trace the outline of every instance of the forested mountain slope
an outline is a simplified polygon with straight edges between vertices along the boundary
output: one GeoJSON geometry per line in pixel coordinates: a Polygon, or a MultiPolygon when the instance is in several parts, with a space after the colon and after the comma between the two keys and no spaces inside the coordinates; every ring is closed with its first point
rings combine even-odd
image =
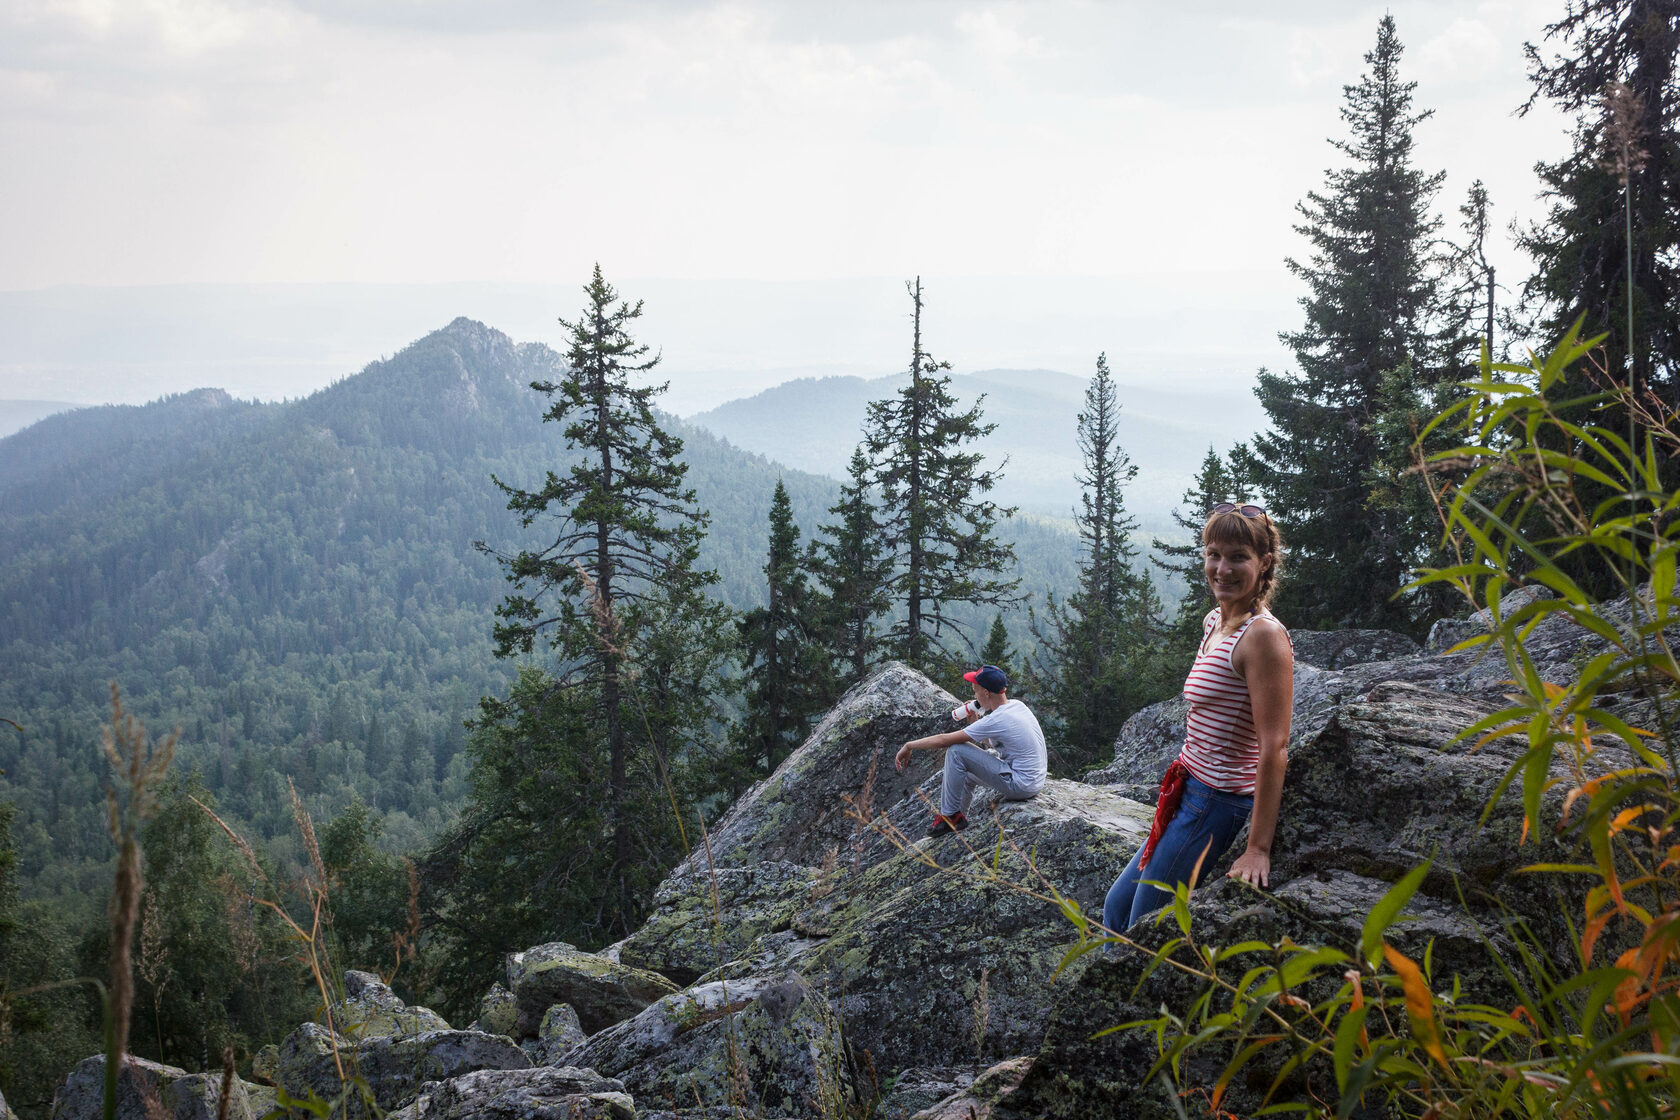
{"type": "MultiPolygon", "coordinates": [[[[558,426],[539,421],[544,401],[527,386],[556,369],[557,355],[464,319],[301,401],[253,405],[207,389],[138,407],[84,409],[52,417],[0,442],[0,713],[24,725],[21,733],[0,727],[0,796],[19,805],[15,828],[26,892],[67,897],[92,891],[107,858],[96,734],[112,679],[156,733],[183,726],[177,772],[197,768],[223,808],[263,837],[290,844],[289,776],[317,812],[331,816],[355,793],[386,815],[386,841],[402,849],[421,845],[465,793],[462,720],[510,671],[490,656],[492,613],[505,588],[499,569],[471,543],[510,544],[520,530],[490,476],[529,486],[563,464],[558,426]]],[[[720,594],[735,606],[752,605],[760,593],[770,495],[778,476],[785,480],[799,527],[809,535],[838,491],[832,480],[797,473],[679,424],[699,501],[713,516],[701,561],[721,573],[720,594]]],[[[1070,581],[1076,545],[1054,526],[1018,524],[1026,587],[1038,591],[1070,581]]]]}

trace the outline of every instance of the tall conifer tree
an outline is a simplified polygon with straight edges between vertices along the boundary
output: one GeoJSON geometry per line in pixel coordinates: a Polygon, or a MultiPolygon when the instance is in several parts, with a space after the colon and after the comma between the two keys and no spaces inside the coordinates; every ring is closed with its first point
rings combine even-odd
{"type": "Polygon", "coordinates": [[[889,638],[894,654],[916,667],[930,668],[935,657],[946,652],[943,637],[947,631],[963,632],[947,608],[956,603],[995,605],[1015,601],[1018,581],[1001,576],[1015,561],[1013,548],[995,535],[999,520],[1013,514],[987,497],[996,483],[996,472],[983,468],[983,457],[972,445],[996,426],[983,422],[980,402],[964,411],[950,391],[949,363],[936,361],[922,346],[922,291],[919,277],[908,288],[913,307],[913,344],[909,383],[895,396],[869,404],[863,441],[882,500],[881,521],[885,549],[895,562],[889,592],[902,614],[894,619],[889,638]]]}
{"type": "Polygon", "coordinates": [[[747,611],[739,623],[744,666],[747,672],[746,711],[737,731],[750,756],[760,760],[760,772],[767,776],[802,741],[814,717],[830,703],[834,695],[829,663],[817,639],[820,624],[808,579],[785,485],[778,479],[772,498],[766,572],[766,606],[747,611]]]}
{"type": "Polygon", "coordinates": [[[1304,327],[1280,336],[1295,353],[1300,371],[1290,374],[1260,373],[1256,393],[1271,422],[1237,464],[1264,492],[1289,546],[1292,578],[1282,586],[1280,611],[1293,625],[1413,628],[1410,604],[1393,600],[1426,543],[1407,513],[1373,495],[1372,481],[1386,466],[1376,429],[1395,395],[1383,385],[1386,374],[1407,367],[1411,378],[1430,383],[1450,376],[1436,323],[1438,278],[1431,247],[1439,223],[1428,211],[1444,175],[1419,170],[1412,161],[1413,128],[1432,114],[1412,108],[1415,84],[1400,79],[1402,49],[1392,16],[1383,16],[1362,80],[1345,88],[1348,138],[1331,142],[1350,164],[1328,172],[1324,192],[1311,192],[1298,208],[1305,221],[1296,228],[1312,245],[1311,257],[1287,264],[1306,284],[1304,327]]]}
{"type": "Polygon", "coordinates": [[[1533,91],[1521,114],[1545,99],[1576,118],[1572,151],[1560,161],[1536,164],[1549,208],[1543,220],[1523,229],[1519,239],[1537,267],[1523,289],[1525,306],[1537,314],[1542,335],[1555,340],[1583,313],[1586,336],[1605,333],[1610,367],[1624,381],[1631,351],[1634,383],[1657,388],[1672,402],[1680,382],[1680,203],[1680,6],[1669,0],[1568,0],[1562,17],[1545,28],[1545,39],[1561,45],[1556,54],[1526,44],[1533,91]],[[1610,112],[1604,101],[1614,82],[1626,86],[1620,112],[1610,112]],[[1633,338],[1628,337],[1629,266],[1631,262],[1633,338]]]}
{"type": "Polygon", "coordinates": [[[1047,709],[1061,731],[1063,762],[1071,768],[1091,764],[1106,754],[1129,714],[1156,698],[1160,643],[1159,603],[1147,578],[1133,569],[1137,554],[1130,538],[1137,524],[1126,510],[1123,491],[1138,471],[1118,441],[1119,400],[1104,354],[1099,356],[1077,423],[1076,437],[1083,459],[1081,510],[1076,517],[1083,546],[1078,588],[1063,604],[1051,599],[1036,634],[1041,644],[1037,675],[1047,709]]]}
{"type": "Polygon", "coordinates": [[[842,688],[861,681],[878,657],[883,638],[876,622],[892,608],[889,587],[892,574],[892,558],[886,551],[876,506],[871,497],[870,466],[860,447],[854,449],[839,501],[828,512],[839,520],[822,526],[811,550],[810,565],[822,583],[823,642],[828,649],[842,688]]]}
{"type": "Polygon", "coordinates": [[[553,672],[526,668],[506,698],[485,698],[473,741],[473,790],[460,825],[439,850],[454,891],[445,915],[463,951],[463,969],[523,937],[565,935],[582,940],[608,940],[633,928],[661,872],[679,852],[669,793],[684,792],[682,760],[704,748],[702,731],[716,723],[728,635],[727,612],[703,593],[716,576],[697,567],[698,546],[708,519],[686,483],[681,441],[660,427],[650,403],[663,388],[632,383],[658,362],[629,332],[643,305],[621,301],[596,266],[579,319],[564,323],[570,335],[563,372],[531,386],[552,399],[543,419],[561,424],[575,463],[531,491],[496,480],[525,529],[541,524],[552,536],[540,545],[498,557],[515,588],[499,608],[495,635],[500,656],[531,652],[543,641],[557,658],[553,672]]]}
{"type": "Polygon", "coordinates": [[[1190,536],[1186,543],[1174,543],[1153,537],[1152,564],[1179,577],[1185,583],[1185,594],[1168,626],[1175,647],[1200,640],[1204,616],[1215,605],[1205,579],[1201,535],[1209,510],[1222,501],[1244,501],[1249,495],[1243,494],[1234,474],[1224,459],[1210,445],[1196,477],[1184,493],[1180,504],[1172,513],[1173,521],[1190,536]]]}

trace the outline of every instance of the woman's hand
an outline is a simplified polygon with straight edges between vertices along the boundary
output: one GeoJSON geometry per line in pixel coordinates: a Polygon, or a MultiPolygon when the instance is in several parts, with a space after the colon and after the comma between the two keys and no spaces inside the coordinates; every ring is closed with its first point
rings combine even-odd
{"type": "Polygon", "coordinates": [[[895,770],[901,773],[910,758],[912,751],[911,745],[907,743],[899,749],[895,757],[895,770]]]}
{"type": "Polygon", "coordinates": [[[1252,848],[1247,848],[1227,872],[1227,877],[1239,879],[1253,886],[1264,887],[1269,886],[1270,859],[1268,853],[1252,848]]]}

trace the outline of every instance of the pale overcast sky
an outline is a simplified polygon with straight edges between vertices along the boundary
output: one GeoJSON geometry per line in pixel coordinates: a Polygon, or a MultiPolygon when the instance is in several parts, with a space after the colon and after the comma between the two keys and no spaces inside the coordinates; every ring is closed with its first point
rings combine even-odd
{"type": "MultiPolygon", "coordinates": [[[[1302,251],[1292,208],[1334,160],[1342,84],[1357,79],[1385,6],[1349,2],[945,3],[555,3],[542,0],[0,0],[0,292],[80,284],[509,282],[578,285],[596,260],[616,279],[789,281],[908,277],[1128,277],[1146,287],[1165,271],[1186,275],[1176,288],[1203,292],[1213,319],[1266,309],[1244,354],[1275,346],[1271,307],[1288,309],[1296,291],[1282,259],[1302,251]]],[[[1451,214],[1476,176],[1488,183],[1499,223],[1536,212],[1533,161],[1565,149],[1564,123],[1548,112],[1514,118],[1528,91],[1520,48],[1561,12],[1562,0],[1391,4],[1420,106],[1436,111],[1418,130],[1417,162],[1450,173],[1440,204],[1451,214]]],[[[1519,257],[1502,248],[1502,277],[1520,275],[1519,257]]],[[[783,352],[758,364],[799,366],[783,352]]]]}

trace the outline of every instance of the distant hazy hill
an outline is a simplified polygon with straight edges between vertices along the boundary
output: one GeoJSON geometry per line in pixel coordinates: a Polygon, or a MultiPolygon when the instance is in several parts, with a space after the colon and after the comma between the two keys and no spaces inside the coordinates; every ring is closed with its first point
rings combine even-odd
{"type": "MultiPolygon", "coordinates": [[[[1074,433],[1087,382],[1082,378],[1047,370],[991,370],[952,376],[953,390],[966,403],[985,393],[985,418],[998,428],[981,446],[994,463],[1008,457],[999,491],[1000,500],[1053,516],[1068,517],[1080,498],[1077,477],[1082,465],[1074,433]]],[[[905,374],[881,378],[835,377],[796,380],[690,417],[691,422],[723,437],[734,444],[807,471],[841,478],[864,421],[867,403],[896,391],[904,383],[905,374]]],[[[1163,527],[1210,445],[1223,452],[1236,440],[1249,438],[1263,419],[1251,396],[1218,398],[1151,385],[1121,384],[1119,439],[1139,470],[1126,502],[1147,527],[1163,527]]]]}
{"type": "MultiPolygon", "coordinates": [[[[473,540],[512,544],[519,529],[490,477],[535,486],[546,469],[564,469],[558,426],[539,421],[543,401],[528,384],[557,370],[555,353],[463,319],[303,400],[258,405],[207,389],[144,405],[77,409],[0,440],[0,714],[24,724],[22,735],[0,727],[0,796],[20,807],[15,829],[30,892],[86,897],[109,847],[103,833],[97,729],[111,679],[157,732],[183,725],[178,771],[196,770],[224,808],[265,836],[289,836],[288,776],[316,809],[331,814],[356,794],[385,814],[392,843],[419,845],[465,793],[462,721],[510,670],[490,656],[491,611],[506,589],[495,563],[472,549],[473,540]]],[[[713,519],[701,559],[721,574],[720,594],[740,606],[760,596],[769,500],[777,476],[785,477],[799,526],[809,535],[835,497],[834,481],[785,469],[679,422],[694,488],[713,519]]],[[[1053,525],[1015,522],[1027,588],[1066,587],[1076,558],[1073,538],[1053,525]]]]}
{"type": "Polygon", "coordinates": [[[0,437],[7,436],[51,415],[78,407],[70,402],[30,400],[0,400],[0,437]]]}

